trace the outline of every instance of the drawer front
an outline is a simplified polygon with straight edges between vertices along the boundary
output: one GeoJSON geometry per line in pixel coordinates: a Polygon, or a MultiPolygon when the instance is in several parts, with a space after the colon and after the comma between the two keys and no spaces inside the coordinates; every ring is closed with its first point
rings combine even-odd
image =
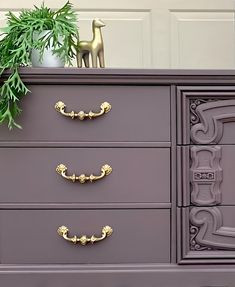
{"type": "Polygon", "coordinates": [[[180,263],[186,263],[190,264],[199,263],[210,264],[231,263],[235,264],[235,225],[234,221],[235,211],[235,206],[202,206],[198,207],[193,206],[179,209],[181,221],[180,225],[182,238],[178,242],[182,252],[179,252],[179,256],[183,256],[179,260],[180,263]]]}
{"type": "Polygon", "coordinates": [[[170,210],[165,209],[139,210],[131,210],[122,209],[118,210],[43,210],[0,210],[0,224],[1,228],[0,239],[1,250],[0,257],[1,264],[13,264],[17,263],[22,264],[39,264],[49,263],[53,264],[80,263],[146,263],[156,263],[160,262],[164,263],[170,261],[170,210]],[[57,230],[60,225],[66,225],[70,231],[71,237],[75,235],[79,236],[84,235],[90,236],[94,234],[98,237],[100,235],[102,227],[108,225],[112,227],[113,231],[112,235],[102,241],[92,244],[88,244],[84,246],[66,241],[66,240],[58,235],[57,230]]]}
{"type": "Polygon", "coordinates": [[[9,132],[6,127],[1,127],[0,133],[1,135],[0,141],[28,141],[53,141],[57,142],[64,141],[106,142],[113,141],[170,141],[170,86],[99,86],[59,85],[34,85],[29,87],[32,92],[25,97],[22,102],[22,108],[23,112],[18,121],[23,127],[23,131],[15,129],[14,132],[9,132]],[[99,112],[101,103],[105,102],[109,102],[112,107],[111,111],[95,119],[81,121],[63,116],[53,108],[58,101],[63,101],[66,105],[66,111],[74,111],[78,112],[82,110],[86,112],[92,111],[99,112]]]}
{"type": "Polygon", "coordinates": [[[178,181],[179,205],[187,206],[189,205],[204,206],[227,205],[235,205],[235,198],[234,194],[235,178],[234,174],[235,166],[235,145],[193,145],[195,146],[178,147],[178,162],[181,162],[181,168],[179,171],[179,179],[184,179],[178,181]],[[182,192],[182,201],[180,200],[181,196],[182,192]]]}
{"type": "Polygon", "coordinates": [[[0,148],[0,161],[1,185],[0,202],[5,203],[80,203],[85,202],[94,203],[101,202],[105,203],[114,202],[170,202],[170,148],[0,148]],[[56,172],[56,167],[60,164],[65,164],[68,168],[67,174],[70,175],[74,173],[78,175],[84,173],[88,175],[93,174],[101,174],[100,168],[106,163],[112,167],[112,173],[99,180],[82,184],[79,182],[73,182],[64,178],[56,172]]]}
{"type": "Polygon", "coordinates": [[[178,87],[178,143],[181,144],[191,144],[190,143],[202,145],[213,144],[235,144],[235,87],[218,87],[214,86],[208,87],[178,87]]]}

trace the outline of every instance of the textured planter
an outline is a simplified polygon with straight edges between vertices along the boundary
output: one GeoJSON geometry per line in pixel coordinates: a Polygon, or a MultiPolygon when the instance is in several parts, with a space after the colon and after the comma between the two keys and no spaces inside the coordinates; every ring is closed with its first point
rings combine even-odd
{"type": "MultiPolygon", "coordinates": [[[[41,61],[40,60],[40,55],[39,50],[35,49],[32,49],[31,54],[31,59],[33,68],[34,67],[64,67],[65,63],[61,58],[54,54],[53,53],[53,47],[51,42],[51,47],[44,51],[43,57],[41,61]]],[[[46,30],[40,33],[35,32],[34,35],[34,40],[37,40],[46,35],[49,31],[50,30],[46,30]]],[[[62,35],[59,39],[60,42],[64,41],[62,35]]]]}

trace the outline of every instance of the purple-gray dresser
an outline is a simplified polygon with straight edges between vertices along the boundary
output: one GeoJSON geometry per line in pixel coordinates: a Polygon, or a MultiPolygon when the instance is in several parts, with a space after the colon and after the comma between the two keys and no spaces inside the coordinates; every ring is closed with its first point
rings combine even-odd
{"type": "Polygon", "coordinates": [[[7,287],[170,287],[235,287],[235,71],[191,70],[46,69],[22,68],[21,74],[31,91],[22,101],[22,115],[17,119],[24,129],[9,131],[5,125],[0,128],[0,287],[7,287]]]}

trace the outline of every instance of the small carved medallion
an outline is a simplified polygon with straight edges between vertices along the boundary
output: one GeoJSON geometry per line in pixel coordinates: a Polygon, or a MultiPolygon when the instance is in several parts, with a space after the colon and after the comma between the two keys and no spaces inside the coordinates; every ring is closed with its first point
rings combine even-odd
{"type": "Polygon", "coordinates": [[[194,172],[194,176],[193,177],[195,181],[210,181],[215,179],[215,172],[194,172]]]}

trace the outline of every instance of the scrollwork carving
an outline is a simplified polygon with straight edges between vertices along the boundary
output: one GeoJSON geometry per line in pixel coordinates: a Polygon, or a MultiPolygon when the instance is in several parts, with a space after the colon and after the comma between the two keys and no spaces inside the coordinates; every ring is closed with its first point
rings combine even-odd
{"type": "Polygon", "coordinates": [[[190,250],[193,251],[197,251],[212,250],[212,248],[211,247],[203,246],[198,243],[196,239],[197,235],[199,232],[199,228],[196,226],[190,225],[190,250]]]}
{"type": "Polygon", "coordinates": [[[198,114],[196,110],[196,108],[200,105],[204,103],[208,103],[207,102],[212,100],[210,99],[192,99],[194,100],[190,100],[190,125],[192,126],[200,122],[200,119],[198,114]]]}
{"type": "MultiPolygon", "coordinates": [[[[232,122],[235,121],[235,100],[219,100],[219,101],[203,103],[199,105],[195,108],[195,114],[197,115],[198,119],[193,120],[199,122],[191,127],[191,138],[192,142],[200,144],[209,144],[218,143],[221,139],[223,135],[223,125],[228,122],[232,122]]],[[[192,113],[192,108],[191,111],[192,113]]]]}
{"type": "Polygon", "coordinates": [[[215,205],[220,204],[222,200],[222,196],[220,186],[222,179],[222,169],[220,165],[221,155],[221,146],[192,146],[191,149],[191,166],[190,171],[191,193],[191,203],[201,206],[215,205]]]}
{"type": "MultiPolygon", "coordinates": [[[[195,235],[191,241],[194,240],[198,246],[202,246],[215,249],[222,250],[235,250],[235,228],[231,227],[227,227],[223,226],[223,217],[221,212],[218,207],[193,207],[190,212],[190,223],[194,226],[198,227],[198,229],[195,233],[195,235]]],[[[194,248],[191,243],[191,248],[194,248]]]]}

